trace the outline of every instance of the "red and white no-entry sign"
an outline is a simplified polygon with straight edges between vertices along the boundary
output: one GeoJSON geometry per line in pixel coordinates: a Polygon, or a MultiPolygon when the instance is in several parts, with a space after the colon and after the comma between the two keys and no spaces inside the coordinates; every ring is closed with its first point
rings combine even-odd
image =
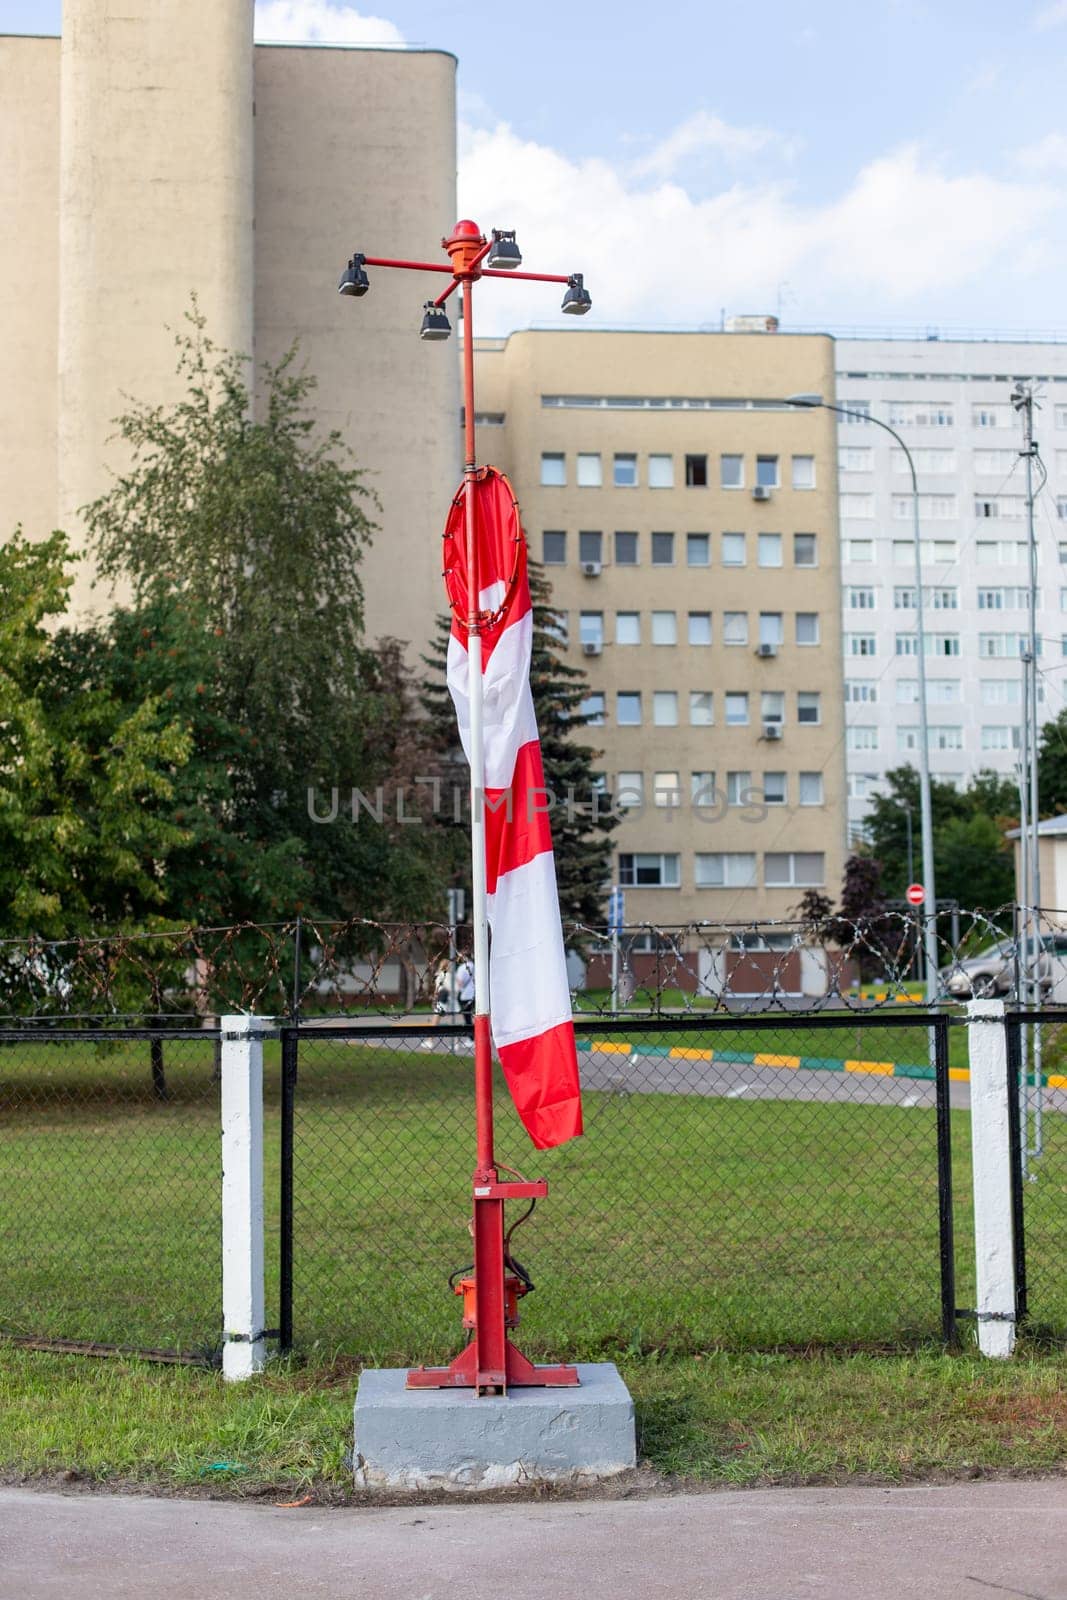
{"type": "Polygon", "coordinates": [[[925,890],[923,885],[918,883],[913,883],[906,888],[906,898],[909,904],[916,906],[921,906],[925,900],[925,890]]]}

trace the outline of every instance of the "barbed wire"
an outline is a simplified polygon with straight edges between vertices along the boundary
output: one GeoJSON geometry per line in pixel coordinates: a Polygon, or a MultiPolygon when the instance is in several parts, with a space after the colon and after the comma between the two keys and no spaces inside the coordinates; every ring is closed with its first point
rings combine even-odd
{"type": "MultiPolygon", "coordinates": [[[[358,1014],[459,1016],[454,967],[472,948],[471,930],[436,921],[389,923],[360,918],[336,921],[301,917],[275,923],[85,934],[63,939],[0,939],[0,1022],[72,1023],[125,1018],[212,1025],[221,1014],[244,1013],[303,1021],[358,1014]]],[[[603,925],[571,924],[564,929],[576,1015],[653,1015],[722,1009],[856,1009],[927,1002],[921,918],[909,909],[887,908],[853,920],[831,913],[777,920],[700,920],[681,924],[633,923],[614,931],[603,925]]],[[[952,1005],[977,995],[1067,1004],[1067,910],[1040,909],[1041,948],[1032,952],[1026,942],[1027,908],[1007,906],[941,914],[937,920],[936,1004],[952,1005]]]]}

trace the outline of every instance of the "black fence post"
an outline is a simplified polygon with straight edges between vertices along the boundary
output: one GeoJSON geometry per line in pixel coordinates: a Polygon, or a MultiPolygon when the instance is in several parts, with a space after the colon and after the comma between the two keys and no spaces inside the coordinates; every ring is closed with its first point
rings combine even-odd
{"type": "Polygon", "coordinates": [[[281,1044],[282,1065],[280,1187],[279,1346],[283,1353],[293,1349],[293,1167],[294,1117],[298,1064],[298,1031],[294,1026],[282,1029],[281,1044]]]}
{"type": "Polygon", "coordinates": [[[949,1064],[949,1018],[940,1014],[934,1022],[937,1153],[938,1175],[939,1231],[942,1337],[946,1346],[955,1346],[957,1339],[953,1196],[953,1177],[949,1064]]]}
{"type": "Polygon", "coordinates": [[[1026,1318],[1028,1294],[1026,1267],[1024,1197],[1022,1142],[1024,1135],[1020,1113],[1020,1087],[1022,1075],[1021,1018],[1008,1014],[1005,1018],[1008,1086],[1008,1103],[1012,1221],[1014,1252],[1016,1319],[1020,1323],[1026,1318]]]}
{"type": "MultiPolygon", "coordinates": [[[[155,1100],[166,1101],[168,1097],[165,1073],[163,1040],[161,1034],[153,1033],[150,1042],[150,1062],[152,1089],[155,1100]]],[[[153,1028],[161,1028],[163,1018],[156,1016],[151,1019],[153,1028]]]]}

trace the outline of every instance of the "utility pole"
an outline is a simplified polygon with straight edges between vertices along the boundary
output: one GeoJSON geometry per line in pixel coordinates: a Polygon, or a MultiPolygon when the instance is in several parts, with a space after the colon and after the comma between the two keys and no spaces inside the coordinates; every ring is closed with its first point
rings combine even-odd
{"type": "MultiPolygon", "coordinates": [[[[1038,565],[1034,508],[1033,464],[1038,451],[1033,432],[1034,395],[1032,385],[1019,381],[1011,393],[1011,403],[1020,416],[1023,430],[1023,446],[1019,453],[1025,464],[1028,548],[1028,633],[1024,659],[1021,797],[1021,834],[1024,899],[1029,902],[1023,918],[1024,983],[1022,996],[1038,1008],[1041,1000],[1041,915],[1038,754],[1039,746],[1037,597],[1038,565]]],[[[1041,1030],[1037,1023],[1032,1030],[1035,1109],[1035,1156],[1041,1153],[1042,1094],[1041,1030]]],[[[1024,1103],[1022,1125],[1024,1156],[1027,1135],[1024,1103]]]]}

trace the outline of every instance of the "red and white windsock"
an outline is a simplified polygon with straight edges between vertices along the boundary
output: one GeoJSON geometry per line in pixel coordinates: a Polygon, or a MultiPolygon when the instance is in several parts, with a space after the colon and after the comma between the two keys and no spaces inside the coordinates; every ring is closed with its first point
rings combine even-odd
{"type": "MultiPolygon", "coordinates": [[[[493,1040],[519,1116],[537,1148],[553,1147],[582,1132],[580,1086],[543,769],[530,682],[533,616],[518,506],[508,480],[492,468],[482,468],[474,483],[473,525],[478,559],[478,609],[495,617],[482,634],[487,902],[492,937],[489,973],[493,1040]]],[[[447,677],[465,752],[470,760],[470,668],[468,644],[466,485],[453,500],[444,537],[444,571],[453,617],[447,660],[447,677]]]]}

